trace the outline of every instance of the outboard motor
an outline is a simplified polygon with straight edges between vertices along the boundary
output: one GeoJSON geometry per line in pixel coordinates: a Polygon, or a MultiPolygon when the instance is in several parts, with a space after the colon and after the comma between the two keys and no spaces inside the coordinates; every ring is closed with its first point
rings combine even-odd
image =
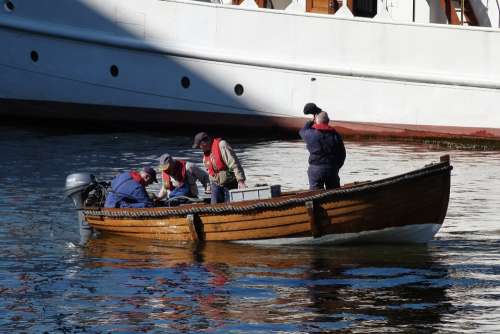
{"type": "Polygon", "coordinates": [[[75,173],[67,176],[66,181],[65,188],[64,192],[66,196],[72,199],[77,210],[80,230],[80,245],[84,245],[88,240],[92,234],[93,230],[91,226],[87,223],[84,217],[83,210],[84,202],[89,190],[96,182],[94,175],[86,173],[75,173]]]}
{"type": "Polygon", "coordinates": [[[83,209],[84,200],[83,195],[90,186],[96,182],[94,175],[86,173],[75,173],[67,176],[64,191],[66,196],[71,198],[73,201],[77,210],[83,209]]]}

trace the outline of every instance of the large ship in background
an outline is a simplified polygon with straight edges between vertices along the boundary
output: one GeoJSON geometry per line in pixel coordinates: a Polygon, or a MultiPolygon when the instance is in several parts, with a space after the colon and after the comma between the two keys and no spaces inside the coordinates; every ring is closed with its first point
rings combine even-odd
{"type": "Polygon", "coordinates": [[[272,128],[297,129],[303,122],[302,108],[306,102],[314,102],[330,113],[341,133],[412,137],[451,137],[500,139],[500,2],[496,0],[347,0],[250,0],[216,3],[174,0],[0,0],[0,114],[4,117],[23,119],[33,118],[140,123],[166,126],[272,128]]]}

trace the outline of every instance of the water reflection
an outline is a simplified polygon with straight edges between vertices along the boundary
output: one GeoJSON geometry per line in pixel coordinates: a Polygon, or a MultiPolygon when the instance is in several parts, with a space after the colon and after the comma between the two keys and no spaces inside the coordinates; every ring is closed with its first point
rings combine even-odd
{"type": "MultiPolygon", "coordinates": [[[[201,162],[200,153],[190,148],[192,138],[188,136],[169,137],[164,134],[94,133],[59,134],[3,128],[0,132],[0,168],[5,171],[0,176],[0,265],[0,325],[3,332],[62,333],[150,332],[187,333],[197,332],[312,333],[337,331],[342,333],[389,332],[498,332],[500,317],[500,244],[498,223],[500,196],[500,153],[451,150],[424,144],[360,142],[347,142],[348,158],[341,172],[342,182],[376,179],[421,167],[445,154],[450,154],[453,166],[450,205],[442,230],[428,246],[390,247],[291,247],[265,248],[248,245],[210,243],[205,245],[174,244],[118,238],[97,237],[85,248],[76,247],[79,239],[76,215],[70,202],[64,200],[62,192],[66,175],[72,172],[90,172],[107,181],[117,172],[156,162],[157,157],[164,151],[195,162],[201,162]]],[[[246,170],[250,185],[257,183],[279,183],[287,189],[307,188],[307,154],[303,142],[291,140],[250,139],[229,137],[246,170]]]]}
{"type": "MultiPolygon", "coordinates": [[[[329,248],[325,247],[279,248],[223,243],[192,244],[188,243],[171,244],[118,237],[102,237],[90,241],[84,255],[92,259],[91,264],[92,270],[110,268],[114,270],[127,269],[127,275],[121,279],[130,288],[135,286],[149,295],[143,318],[150,319],[150,310],[154,309],[154,319],[162,318],[174,329],[184,319],[189,318],[192,327],[194,316],[198,325],[205,324],[203,328],[222,328],[226,331],[252,328],[258,330],[306,331],[357,328],[396,328],[410,322],[419,328],[432,328],[439,323],[442,312],[451,307],[445,292],[447,286],[440,283],[449,273],[427,246],[415,247],[392,247],[382,246],[329,248]],[[187,309],[181,305],[191,305],[187,309]]],[[[139,313],[146,302],[142,296],[132,296],[128,302],[139,313]]]]}

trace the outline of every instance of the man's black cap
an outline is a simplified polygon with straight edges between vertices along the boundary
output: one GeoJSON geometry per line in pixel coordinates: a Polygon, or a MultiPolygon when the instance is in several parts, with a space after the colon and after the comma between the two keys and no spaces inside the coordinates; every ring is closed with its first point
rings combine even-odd
{"type": "Polygon", "coordinates": [[[208,140],[209,138],[208,134],[204,132],[199,132],[201,133],[196,134],[194,138],[194,142],[192,148],[198,148],[200,144],[200,142],[204,140],[208,140]]]}
{"type": "Polygon", "coordinates": [[[143,168],[143,171],[148,174],[149,174],[152,179],[153,182],[158,183],[156,171],[151,167],[147,166],[143,168]]]}
{"type": "Polygon", "coordinates": [[[303,113],[306,115],[314,115],[319,114],[322,110],[314,103],[308,103],[304,106],[303,113]]]}

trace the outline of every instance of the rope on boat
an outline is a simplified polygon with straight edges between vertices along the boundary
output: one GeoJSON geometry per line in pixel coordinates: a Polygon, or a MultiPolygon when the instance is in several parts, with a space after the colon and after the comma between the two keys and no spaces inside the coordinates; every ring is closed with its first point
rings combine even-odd
{"type": "Polygon", "coordinates": [[[406,174],[385,179],[371,183],[350,188],[341,188],[329,190],[312,195],[296,197],[275,201],[266,201],[249,204],[239,203],[228,203],[224,205],[211,206],[181,207],[156,208],[153,210],[130,209],[108,210],[103,210],[100,208],[83,210],[85,215],[95,217],[126,218],[154,218],[180,216],[185,216],[189,214],[210,214],[214,215],[227,214],[235,214],[253,212],[268,209],[283,209],[295,206],[303,205],[309,201],[317,201],[321,202],[332,199],[359,192],[371,191],[381,187],[396,183],[434,174],[438,174],[451,170],[453,166],[445,165],[438,168],[426,169],[406,174]]]}

